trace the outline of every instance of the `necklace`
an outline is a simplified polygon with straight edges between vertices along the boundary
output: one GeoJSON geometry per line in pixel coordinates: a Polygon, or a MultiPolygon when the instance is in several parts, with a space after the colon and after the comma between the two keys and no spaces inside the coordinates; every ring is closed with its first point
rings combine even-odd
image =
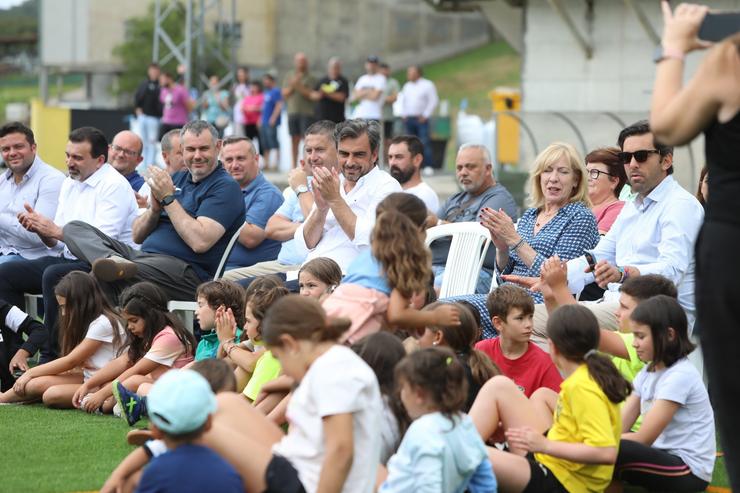
{"type": "Polygon", "coordinates": [[[550,213],[546,213],[542,211],[538,214],[538,218],[535,225],[538,229],[542,224],[544,224],[552,218],[557,213],[559,209],[556,209],[556,210],[550,213]]]}

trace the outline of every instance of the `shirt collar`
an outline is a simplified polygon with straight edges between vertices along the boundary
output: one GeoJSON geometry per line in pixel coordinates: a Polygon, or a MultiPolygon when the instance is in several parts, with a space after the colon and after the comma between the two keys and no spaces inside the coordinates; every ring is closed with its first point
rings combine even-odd
{"type": "MultiPolygon", "coordinates": [[[[110,164],[104,163],[103,165],[84,181],[80,183],[86,186],[88,186],[92,188],[96,187],[101,181],[109,168],[112,168],[110,164]]],[[[113,170],[117,173],[119,172],[113,170]]]]}
{"type": "MultiPolygon", "coordinates": [[[[30,179],[37,171],[41,166],[41,161],[37,153],[31,165],[22,178],[21,183],[22,183],[30,179]]],[[[13,174],[12,170],[8,167],[4,174],[5,178],[9,181],[13,178],[13,174]]]]}
{"type": "Polygon", "coordinates": [[[246,187],[242,188],[242,194],[247,195],[251,193],[259,186],[265,181],[264,175],[260,171],[258,174],[246,187]]]}
{"type": "Polygon", "coordinates": [[[640,199],[639,196],[635,198],[635,204],[638,209],[643,209],[650,205],[653,202],[659,202],[665,199],[665,198],[669,193],[675,181],[672,175],[667,175],[644,199],[640,199]]]}

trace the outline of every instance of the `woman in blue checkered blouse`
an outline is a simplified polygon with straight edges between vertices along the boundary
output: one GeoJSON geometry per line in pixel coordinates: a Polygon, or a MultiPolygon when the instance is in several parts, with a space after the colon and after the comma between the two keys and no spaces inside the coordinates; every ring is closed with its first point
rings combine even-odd
{"type": "MultiPolygon", "coordinates": [[[[516,226],[506,212],[483,208],[480,218],[481,224],[489,230],[497,252],[496,264],[500,274],[509,274],[539,278],[541,265],[547,258],[557,255],[564,261],[581,256],[585,250],[595,247],[599,238],[596,220],[590,209],[587,184],[587,171],[582,160],[573,146],[565,143],[553,143],[536,157],[531,174],[530,208],[525,211],[516,226]]],[[[532,293],[535,302],[539,303],[543,301],[541,293],[532,293]]]]}

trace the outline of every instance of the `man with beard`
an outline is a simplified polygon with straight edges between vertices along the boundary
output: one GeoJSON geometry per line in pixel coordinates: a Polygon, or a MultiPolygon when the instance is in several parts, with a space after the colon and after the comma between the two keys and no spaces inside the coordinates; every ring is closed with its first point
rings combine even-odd
{"type": "Polygon", "coordinates": [[[312,193],[315,203],[305,222],[296,231],[294,237],[299,251],[305,252],[307,261],[320,257],[328,257],[334,260],[344,271],[358,254],[370,246],[370,236],[374,225],[377,205],[390,193],[402,191],[400,185],[389,174],[376,167],[381,137],[381,125],[375,120],[353,119],[337,124],[334,136],[341,175],[335,170],[319,167],[313,169],[312,193]]]}
{"type": "MultiPolygon", "coordinates": [[[[429,226],[455,222],[477,222],[481,209],[486,208],[497,210],[502,209],[516,222],[518,215],[518,208],[512,196],[502,185],[497,183],[493,175],[493,168],[489,151],[485,146],[476,144],[464,144],[459,150],[456,159],[456,177],[463,191],[452,196],[441,206],[437,215],[431,214],[427,221],[429,226]]],[[[432,258],[432,268],[435,275],[435,287],[441,287],[443,275],[452,238],[447,237],[435,241],[431,244],[432,258]]],[[[495,265],[496,250],[491,244],[487,252],[476,289],[476,293],[485,293],[489,291],[495,265]]]]}
{"type": "Polygon", "coordinates": [[[287,192],[285,201],[267,222],[265,232],[268,239],[282,242],[276,261],[261,262],[249,267],[229,270],[224,274],[223,279],[236,281],[263,275],[280,273],[298,270],[305,259],[307,253],[298,251],[294,237],[295,232],[309,215],[314,203],[313,195],[310,190],[314,169],[319,167],[332,170],[337,168],[337,157],[334,139],[335,122],[327,120],[321,120],[310,125],[304,135],[303,157],[300,161],[300,166],[290,171],[288,176],[290,188],[287,192]]]}
{"type": "Polygon", "coordinates": [[[24,229],[17,219],[17,215],[25,211],[24,206],[26,204],[46,217],[54,217],[57,209],[59,194],[64,178],[62,173],[40,159],[36,152],[36,143],[32,130],[19,122],[11,122],[0,127],[0,154],[7,168],[0,176],[0,195],[3,199],[0,209],[0,263],[17,260],[37,258],[48,254],[48,249],[39,236],[24,229]]]}
{"type": "Polygon", "coordinates": [[[141,251],[134,249],[88,224],[76,221],[67,224],[64,228],[64,239],[69,249],[79,258],[92,266],[92,271],[111,300],[116,302],[123,288],[140,281],[149,281],[163,289],[169,299],[184,300],[195,299],[196,286],[212,278],[229,240],[244,222],[245,210],[240,187],[217,160],[221,146],[217,130],[205,121],[195,120],[185,125],[180,133],[186,169],[171,176],[164,169],[153,167],[149,168],[147,182],[152,192],[149,208],[134,221],[132,228],[134,242],[141,243],[141,251]]]}
{"type": "Polygon", "coordinates": [[[388,161],[390,168],[390,173],[401,185],[404,192],[415,195],[423,201],[431,213],[438,211],[439,207],[439,200],[435,191],[421,179],[420,169],[424,156],[424,150],[422,142],[418,137],[411,135],[400,135],[391,140],[388,153],[388,161]]]}
{"type": "Polygon", "coordinates": [[[59,194],[58,206],[53,219],[26,203],[17,219],[21,226],[38,237],[46,248],[46,253],[32,260],[7,262],[0,265],[0,298],[15,306],[24,306],[24,293],[43,294],[45,313],[44,322],[49,334],[50,348],[42,352],[42,362],[55,358],[58,351],[58,338],[56,330],[56,322],[58,310],[54,289],[59,280],[71,270],[90,270],[69,247],[63,233],[63,227],[71,222],[88,225],[101,231],[122,244],[132,245],[132,223],[136,217],[137,207],[129,182],[107,162],[109,146],[107,140],[100,130],[92,127],[82,127],[71,131],[66,148],[66,162],[69,176],[63,181],[59,194]]]}

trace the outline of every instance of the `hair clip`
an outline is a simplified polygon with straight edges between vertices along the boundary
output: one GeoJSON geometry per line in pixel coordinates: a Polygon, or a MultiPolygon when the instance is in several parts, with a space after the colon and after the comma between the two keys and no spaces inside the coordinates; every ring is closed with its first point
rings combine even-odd
{"type": "Polygon", "coordinates": [[[588,359],[588,358],[597,354],[597,350],[595,349],[590,349],[590,350],[586,352],[584,356],[584,360],[588,359]]]}
{"type": "Polygon", "coordinates": [[[446,365],[448,366],[452,363],[453,359],[451,356],[448,356],[446,359],[446,365]]]}

